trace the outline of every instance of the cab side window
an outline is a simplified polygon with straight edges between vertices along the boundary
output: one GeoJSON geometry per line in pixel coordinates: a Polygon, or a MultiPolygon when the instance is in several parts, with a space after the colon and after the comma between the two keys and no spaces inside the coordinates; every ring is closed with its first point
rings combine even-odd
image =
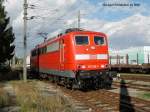
{"type": "Polygon", "coordinates": [[[88,45],[89,44],[88,37],[89,36],[75,36],[75,40],[77,45],[88,45]]]}
{"type": "Polygon", "coordinates": [[[105,45],[106,44],[105,39],[104,37],[96,36],[94,36],[94,43],[97,45],[105,45]]]}

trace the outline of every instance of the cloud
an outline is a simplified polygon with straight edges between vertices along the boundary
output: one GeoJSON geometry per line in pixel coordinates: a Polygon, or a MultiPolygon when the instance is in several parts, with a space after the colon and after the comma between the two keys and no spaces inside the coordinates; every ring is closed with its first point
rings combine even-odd
{"type": "Polygon", "coordinates": [[[113,22],[97,20],[84,20],[85,23],[84,24],[85,29],[86,28],[90,28],[92,30],[104,32],[108,35],[109,39],[110,47],[113,48],[118,49],[122,49],[130,47],[142,46],[146,45],[150,45],[150,30],[149,32],[150,26],[150,17],[146,16],[142,16],[141,14],[136,14],[134,15],[117,22],[113,22]],[[88,23],[89,24],[85,24],[86,23],[88,23]]]}
{"type": "Polygon", "coordinates": [[[122,29],[118,30],[116,28],[116,32],[110,35],[111,36],[110,41],[112,43],[111,46],[119,49],[131,47],[142,46],[146,45],[150,45],[150,37],[149,39],[150,35],[148,34],[150,27],[150,17],[146,17],[139,14],[135,15],[134,15],[116,24],[116,26],[120,27],[122,29]]]}
{"type": "Polygon", "coordinates": [[[17,18],[20,14],[20,12],[22,12],[21,8],[22,10],[23,8],[23,0],[19,0],[19,3],[18,0],[8,0],[7,1],[6,0],[4,4],[6,7],[5,6],[7,13],[8,11],[8,14],[11,18],[12,21],[17,18]]]}
{"type": "MultiPolygon", "coordinates": [[[[28,54],[32,48],[36,45],[43,41],[43,38],[42,38],[36,33],[43,32],[49,33],[49,38],[53,35],[54,35],[63,30],[69,27],[77,27],[77,19],[78,11],[81,10],[81,27],[90,30],[99,31],[103,32],[107,34],[109,38],[110,47],[112,48],[119,49],[123,49],[128,47],[137,46],[147,45],[150,44],[150,30],[149,32],[150,26],[150,17],[141,15],[141,13],[145,12],[147,8],[145,3],[142,3],[140,7],[133,7],[135,8],[127,7],[105,7],[101,5],[104,3],[104,1],[97,2],[97,4],[91,4],[90,0],[35,0],[31,0],[27,2],[29,2],[29,6],[34,5],[33,9],[29,8],[28,11],[28,16],[29,18],[33,16],[36,17],[33,19],[28,21],[28,31],[27,35],[28,37],[27,41],[28,45],[28,54]],[[118,19],[117,21],[110,21],[102,17],[107,16],[111,19],[112,18],[107,15],[112,14],[112,12],[117,12],[119,17],[119,13],[123,11],[131,13],[130,15],[125,18],[118,19]],[[97,17],[100,13],[101,15],[101,19],[97,17]]],[[[5,4],[8,14],[11,18],[11,23],[13,26],[14,31],[16,36],[16,47],[17,55],[22,56],[23,38],[23,0],[8,0],[5,4]]],[[[119,2],[121,0],[105,0],[105,2],[111,2],[111,3],[115,2],[119,2]]],[[[122,3],[132,3],[132,0],[122,0],[121,4],[122,3]]]]}
{"type": "MultiPolygon", "coordinates": [[[[36,34],[40,32],[45,32],[49,33],[56,32],[55,30],[57,30],[64,27],[65,26],[64,22],[68,19],[66,18],[74,18],[71,15],[75,14],[78,9],[76,5],[78,4],[77,0],[43,0],[31,0],[33,1],[28,1],[28,10],[28,19],[33,16],[36,17],[32,20],[28,20],[28,25],[27,23],[28,29],[27,37],[28,49],[28,53],[30,52],[31,48],[35,47],[34,46],[44,40],[42,38],[36,34]],[[70,17],[66,17],[69,16],[70,15],[70,17]],[[32,10],[31,8],[32,6],[32,10]]],[[[11,18],[11,23],[13,27],[13,30],[15,34],[16,38],[15,40],[17,55],[22,55],[21,51],[24,49],[20,49],[23,47],[23,6],[23,0],[7,0],[5,3],[6,9],[8,13],[8,14],[11,18]]]]}

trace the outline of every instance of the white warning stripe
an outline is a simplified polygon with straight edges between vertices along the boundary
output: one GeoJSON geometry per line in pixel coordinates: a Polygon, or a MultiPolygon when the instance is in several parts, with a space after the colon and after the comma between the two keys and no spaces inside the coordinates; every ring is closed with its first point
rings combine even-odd
{"type": "Polygon", "coordinates": [[[108,59],[108,55],[106,54],[98,54],[97,57],[97,59],[108,59]]]}
{"type": "Polygon", "coordinates": [[[90,59],[90,55],[88,54],[77,54],[76,56],[75,54],[75,59],[78,60],[89,60],[90,59]]]}
{"type": "Polygon", "coordinates": [[[94,55],[97,57],[95,58],[91,58],[94,56],[90,54],[76,54],[75,57],[76,60],[84,60],[97,59],[108,59],[108,58],[107,54],[100,54],[94,55]]]}

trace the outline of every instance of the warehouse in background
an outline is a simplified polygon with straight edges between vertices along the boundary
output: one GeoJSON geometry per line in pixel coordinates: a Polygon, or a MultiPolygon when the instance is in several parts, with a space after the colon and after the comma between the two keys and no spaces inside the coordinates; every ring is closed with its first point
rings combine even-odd
{"type": "Polygon", "coordinates": [[[150,46],[141,46],[143,47],[130,48],[122,50],[117,51],[115,50],[110,50],[109,55],[110,53],[109,59],[110,57],[110,64],[130,64],[134,65],[149,64],[150,62],[150,46]]]}

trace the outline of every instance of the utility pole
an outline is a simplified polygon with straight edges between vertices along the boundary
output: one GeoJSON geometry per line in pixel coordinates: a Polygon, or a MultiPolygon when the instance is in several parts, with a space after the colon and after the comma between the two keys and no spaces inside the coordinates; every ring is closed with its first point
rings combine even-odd
{"type": "Polygon", "coordinates": [[[148,52],[148,65],[150,62],[150,56],[148,52]]]}
{"type": "Polygon", "coordinates": [[[139,63],[139,56],[137,52],[137,66],[139,63]]]}
{"type": "Polygon", "coordinates": [[[15,55],[15,53],[12,59],[12,63],[11,67],[14,68],[16,63],[14,62],[16,61],[15,57],[16,59],[15,55]]]}
{"type": "Polygon", "coordinates": [[[80,28],[80,9],[78,12],[78,28],[80,28]]]}
{"type": "Polygon", "coordinates": [[[23,34],[23,38],[24,42],[23,41],[24,47],[24,53],[23,66],[23,79],[25,83],[27,80],[27,71],[26,64],[27,50],[27,9],[28,7],[27,0],[24,0],[24,5],[23,3],[24,9],[24,18],[23,16],[24,22],[23,34]]]}

